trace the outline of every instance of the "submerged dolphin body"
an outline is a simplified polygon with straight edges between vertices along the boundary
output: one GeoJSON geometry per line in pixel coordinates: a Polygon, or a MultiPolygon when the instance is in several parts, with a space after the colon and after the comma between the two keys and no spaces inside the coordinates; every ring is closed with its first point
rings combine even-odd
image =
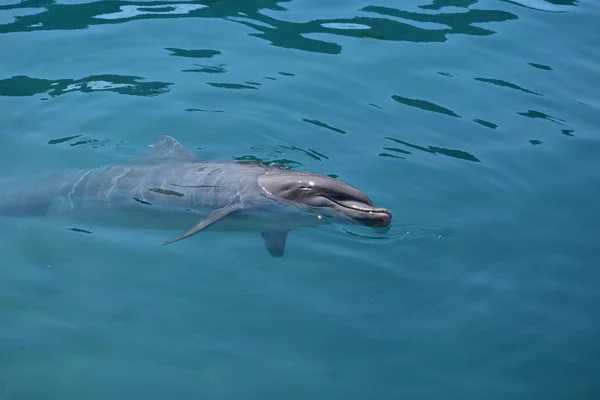
{"type": "Polygon", "coordinates": [[[146,156],[128,163],[58,174],[50,174],[29,180],[14,180],[1,182],[3,190],[0,194],[0,215],[13,216],[68,215],[75,218],[86,219],[95,218],[105,222],[112,219],[117,222],[128,222],[136,226],[187,230],[163,244],[168,244],[191,236],[208,228],[227,230],[247,230],[261,232],[266,248],[272,256],[283,257],[288,232],[298,228],[334,222],[356,223],[369,226],[389,226],[392,214],[386,209],[374,207],[370,199],[359,190],[343,182],[323,175],[289,170],[257,163],[202,160],[169,136],[157,136],[146,156]]]}

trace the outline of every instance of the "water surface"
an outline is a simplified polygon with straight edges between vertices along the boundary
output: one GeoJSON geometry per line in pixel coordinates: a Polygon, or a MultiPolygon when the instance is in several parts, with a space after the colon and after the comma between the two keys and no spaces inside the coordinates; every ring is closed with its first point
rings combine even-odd
{"type": "Polygon", "coordinates": [[[258,234],[214,232],[161,248],[169,232],[88,227],[71,221],[3,220],[0,226],[0,399],[212,398],[479,399],[590,399],[598,397],[599,272],[597,251],[600,181],[597,169],[599,110],[598,3],[561,0],[478,1],[272,0],[158,1],[153,2],[0,0],[0,164],[4,176],[26,176],[44,171],[125,161],[143,152],[155,135],[170,134],[202,157],[261,161],[340,177],[365,191],[376,204],[390,208],[395,218],[388,232],[342,226],[291,233],[283,260],[269,257],[258,234]]]}

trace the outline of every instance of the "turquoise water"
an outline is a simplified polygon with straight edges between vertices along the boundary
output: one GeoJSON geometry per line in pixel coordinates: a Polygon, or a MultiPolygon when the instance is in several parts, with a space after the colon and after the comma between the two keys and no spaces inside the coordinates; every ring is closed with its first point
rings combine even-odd
{"type": "Polygon", "coordinates": [[[599,364],[599,203],[600,49],[600,3],[563,0],[478,1],[474,0],[393,1],[339,0],[160,2],[0,0],[0,165],[4,175],[32,175],[54,169],[92,167],[136,157],[159,134],[169,134],[203,157],[262,161],[340,177],[365,191],[377,204],[394,212],[393,226],[386,232],[342,226],[292,232],[283,259],[270,258],[258,233],[206,233],[164,248],[160,245],[171,233],[110,227],[91,228],[68,221],[2,219],[0,226],[0,399],[308,399],[595,399],[600,395],[599,364]]]}

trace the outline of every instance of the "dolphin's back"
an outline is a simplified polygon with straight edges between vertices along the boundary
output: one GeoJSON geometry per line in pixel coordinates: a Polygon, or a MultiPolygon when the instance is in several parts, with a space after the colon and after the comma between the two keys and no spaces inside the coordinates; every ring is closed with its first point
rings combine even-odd
{"type": "Polygon", "coordinates": [[[4,189],[0,195],[0,214],[9,215],[43,215],[53,207],[68,211],[74,211],[92,208],[106,208],[110,209],[147,206],[151,205],[195,209],[202,207],[213,209],[223,207],[233,203],[243,203],[256,198],[261,191],[255,177],[264,172],[263,168],[230,162],[168,162],[141,164],[116,164],[93,169],[74,171],[62,174],[51,174],[27,180],[16,179],[0,181],[4,189]]]}

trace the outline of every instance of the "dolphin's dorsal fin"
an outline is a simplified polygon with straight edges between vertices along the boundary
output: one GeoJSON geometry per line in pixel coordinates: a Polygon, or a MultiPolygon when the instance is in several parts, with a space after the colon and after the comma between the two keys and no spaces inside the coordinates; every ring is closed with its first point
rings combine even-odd
{"type": "Polygon", "coordinates": [[[274,257],[282,257],[284,254],[288,232],[289,231],[271,231],[269,232],[262,232],[261,234],[264,240],[265,246],[269,253],[274,257]]]}
{"type": "Polygon", "coordinates": [[[147,159],[164,159],[189,160],[199,160],[199,157],[187,149],[171,136],[165,135],[159,135],[154,138],[153,144],[148,146],[149,148],[145,157],[147,159]]]}

